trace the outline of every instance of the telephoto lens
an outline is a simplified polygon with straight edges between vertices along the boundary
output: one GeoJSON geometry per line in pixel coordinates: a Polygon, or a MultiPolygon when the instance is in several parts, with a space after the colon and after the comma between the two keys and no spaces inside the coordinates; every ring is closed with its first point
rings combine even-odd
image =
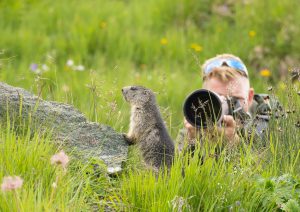
{"type": "Polygon", "coordinates": [[[220,125],[222,120],[223,115],[228,114],[229,111],[228,104],[225,97],[221,96],[214,92],[205,89],[201,89],[195,91],[188,95],[184,103],[183,108],[183,112],[186,119],[190,124],[197,128],[206,128],[215,124],[220,125]]]}

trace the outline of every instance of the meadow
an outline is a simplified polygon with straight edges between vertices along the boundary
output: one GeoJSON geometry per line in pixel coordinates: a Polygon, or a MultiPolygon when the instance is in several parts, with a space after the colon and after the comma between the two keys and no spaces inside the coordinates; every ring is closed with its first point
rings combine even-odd
{"type": "MultiPolygon", "coordinates": [[[[90,120],[111,126],[118,132],[128,132],[130,108],[122,97],[121,88],[128,85],[143,85],[156,92],[159,106],[173,140],[183,125],[182,105],[186,96],[192,91],[201,87],[201,66],[206,59],[222,53],[231,53],[239,56],[248,68],[252,85],[257,93],[276,95],[288,113],[288,118],[270,120],[270,137],[263,148],[254,148],[253,140],[249,143],[244,142],[236,149],[223,151],[218,160],[210,156],[199,166],[199,157],[189,158],[178,154],[170,173],[157,176],[140,165],[137,148],[131,147],[128,160],[122,174],[112,177],[103,170],[94,170],[92,164],[83,164],[66,151],[70,159],[67,169],[51,164],[51,157],[62,149],[51,142],[51,136],[30,135],[30,125],[20,133],[13,130],[14,123],[0,124],[0,184],[5,176],[20,176],[23,180],[22,188],[8,192],[0,191],[0,211],[89,211],[94,210],[141,211],[300,211],[300,83],[298,78],[292,82],[290,78],[292,72],[300,74],[299,54],[300,50],[300,9],[296,0],[277,1],[243,0],[155,0],[141,1],[135,0],[87,1],[65,0],[60,1],[40,0],[1,0],[0,8],[0,80],[11,85],[24,88],[45,99],[72,104],[86,115],[90,120]],[[184,166],[185,176],[181,175],[184,166]]],[[[207,145],[206,152],[214,151],[215,146],[207,145]]]]}

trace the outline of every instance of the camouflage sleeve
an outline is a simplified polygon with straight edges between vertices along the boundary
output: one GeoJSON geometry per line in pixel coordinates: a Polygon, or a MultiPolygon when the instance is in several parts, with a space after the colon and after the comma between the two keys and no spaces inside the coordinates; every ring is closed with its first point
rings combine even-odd
{"type": "Polygon", "coordinates": [[[250,111],[253,117],[251,124],[246,127],[248,132],[249,136],[251,131],[254,144],[260,146],[262,146],[258,144],[262,144],[264,147],[269,139],[269,124],[271,117],[272,116],[276,118],[285,118],[286,115],[282,106],[276,96],[272,95],[271,96],[267,94],[256,94],[254,97],[254,103],[250,109],[250,111]]]}
{"type": "Polygon", "coordinates": [[[244,136],[245,142],[249,143],[252,142],[255,147],[263,147],[265,146],[267,141],[269,138],[268,134],[269,130],[269,120],[265,118],[260,117],[256,117],[246,126],[242,130],[241,136],[242,134],[243,138],[244,136]]]}
{"type": "Polygon", "coordinates": [[[269,137],[267,133],[268,133],[269,129],[268,131],[269,125],[269,119],[258,117],[257,116],[253,123],[253,127],[255,128],[255,135],[259,138],[265,140],[269,137]]]}

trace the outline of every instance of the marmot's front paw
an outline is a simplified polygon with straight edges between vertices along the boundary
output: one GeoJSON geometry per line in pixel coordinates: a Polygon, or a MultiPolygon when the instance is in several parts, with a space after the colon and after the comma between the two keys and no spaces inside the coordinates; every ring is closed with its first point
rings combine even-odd
{"type": "Polygon", "coordinates": [[[128,145],[130,145],[134,144],[133,140],[126,134],[124,133],[122,133],[123,138],[125,139],[128,145]]]}

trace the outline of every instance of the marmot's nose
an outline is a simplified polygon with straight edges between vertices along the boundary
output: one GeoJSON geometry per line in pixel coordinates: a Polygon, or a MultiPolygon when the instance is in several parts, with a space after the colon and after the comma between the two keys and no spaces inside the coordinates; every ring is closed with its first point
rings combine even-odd
{"type": "Polygon", "coordinates": [[[124,89],[123,88],[121,89],[122,93],[124,93],[124,89]]]}

